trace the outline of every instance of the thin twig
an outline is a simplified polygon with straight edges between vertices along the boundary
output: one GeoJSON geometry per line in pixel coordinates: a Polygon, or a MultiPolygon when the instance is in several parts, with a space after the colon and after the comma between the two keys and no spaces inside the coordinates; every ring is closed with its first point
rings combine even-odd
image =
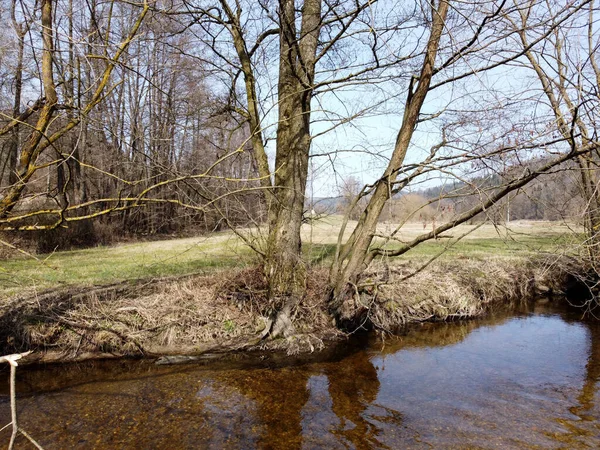
{"type": "Polygon", "coordinates": [[[27,433],[22,429],[18,427],[18,421],[16,399],[16,369],[18,365],[17,361],[30,354],[31,354],[31,351],[19,354],[13,354],[0,357],[0,363],[7,362],[10,366],[10,398],[11,418],[11,422],[2,428],[1,431],[12,425],[12,432],[8,448],[8,450],[13,450],[16,438],[19,432],[25,437],[39,450],[43,450],[43,447],[37,442],[27,433]]]}

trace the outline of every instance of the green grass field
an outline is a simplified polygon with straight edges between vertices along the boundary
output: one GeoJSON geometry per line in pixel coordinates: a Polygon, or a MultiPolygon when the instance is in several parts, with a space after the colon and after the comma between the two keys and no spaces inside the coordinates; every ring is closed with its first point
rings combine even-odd
{"type": "Polygon", "coordinates": [[[229,235],[220,234],[209,238],[203,237],[151,242],[142,242],[81,250],[60,252],[38,256],[39,261],[29,257],[21,257],[0,262],[0,297],[15,295],[24,290],[42,290],[62,286],[107,284],[126,280],[195,273],[204,273],[215,270],[242,266],[251,262],[252,254],[239,240],[229,235]]]}
{"type": "MultiPolygon", "coordinates": [[[[0,261],[0,298],[6,298],[24,292],[30,292],[65,286],[85,286],[107,284],[127,280],[211,272],[245,266],[257,260],[253,252],[231,233],[217,233],[209,236],[127,244],[74,251],[68,251],[38,256],[39,260],[26,256],[0,261]]],[[[463,225],[446,234],[453,237],[429,241],[420,245],[401,257],[399,261],[427,259],[437,254],[448,246],[457,237],[467,232],[473,231],[447,250],[441,258],[528,258],[541,252],[559,253],[570,252],[577,245],[582,230],[558,223],[517,221],[511,223],[509,228],[498,228],[487,224],[477,228],[470,225],[463,225]]],[[[341,221],[339,217],[334,216],[304,227],[303,232],[305,255],[312,265],[327,264],[334,252],[341,221]]],[[[408,241],[424,231],[422,224],[406,224],[397,235],[402,241],[408,241]]],[[[382,224],[378,230],[382,235],[394,230],[393,224],[382,224]]],[[[351,222],[348,226],[346,237],[355,224],[351,222]]],[[[400,243],[391,243],[389,247],[396,247],[400,243]]]]}

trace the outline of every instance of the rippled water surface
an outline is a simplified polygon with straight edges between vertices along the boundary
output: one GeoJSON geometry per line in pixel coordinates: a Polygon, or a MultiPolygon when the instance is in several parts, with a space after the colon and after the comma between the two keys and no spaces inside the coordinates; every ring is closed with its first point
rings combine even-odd
{"type": "MultiPolygon", "coordinates": [[[[19,409],[21,425],[47,449],[86,448],[118,449],[131,448],[469,448],[600,448],[600,323],[579,321],[576,316],[541,303],[527,312],[455,324],[428,324],[414,328],[398,339],[361,341],[309,361],[279,361],[254,359],[237,362],[217,362],[166,367],[131,361],[47,367],[42,369],[19,369],[19,409]]],[[[0,372],[0,428],[10,421],[7,393],[7,370],[0,372]]],[[[9,441],[9,430],[0,431],[0,444],[9,441]]],[[[28,448],[22,440],[20,448],[28,448]]]]}

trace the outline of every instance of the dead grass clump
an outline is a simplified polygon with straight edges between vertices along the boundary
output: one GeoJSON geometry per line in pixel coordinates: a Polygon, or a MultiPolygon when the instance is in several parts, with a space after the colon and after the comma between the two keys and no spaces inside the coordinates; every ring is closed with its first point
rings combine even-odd
{"type": "Polygon", "coordinates": [[[337,333],[331,317],[328,312],[327,298],[326,294],[328,286],[328,281],[327,270],[323,269],[315,269],[308,273],[306,294],[297,306],[293,314],[293,322],[298,333],[316,333],[320,334],[325,333],[337,333]]]}
{"type": "Polygon", "coordinates": [[[599,317],[600,309],[600,272],[590,257],[586,250],[585,250],[575,257],[565,256],[558,258],[546,258],[543,282],[543,286],[548,292],[553,293],[563,294],[568,302],[572,307],[576,308],[586,316],[595,317],[599,317]]]}
{"type": "Polygon", "coordinates": [[[74,295],[72,291],[24,299],[16,299],[0,307],[0,350],[4,353],[10,353],[24,349],[63,351],[73,357],[80,353],[97,352],[125,355],[138,355],[150,353],[159,348],[176,347],[180,350],[203,344],[218,343],[247,334],[256,334],[264,324],[260,316],[243,313],[231,303],[223,300],[214,294],[214,281],[205,277],[198,277],[166,282],[157,282],[151,290],[147,286],[129,290],[118,289],[110,290],[105,289],[74,295]]]}
{"type": "Polygon", "coordinates": [[[215,283],[211,278],[199,277],[162,285],[157,292],[134,298],[118,298],[103,308],[93,305],[88,309],[80,308],[76,318],[80,321],[95,312],[95,320],[102,319],[113,325],[113,332],[117,329],[121,335],[127,336],[127,341],[136,343],[139,348],[151,353],[158,352],[186,351],[210,344],[216,345],[232,339],[255,335],[265,326],[259,315],[247,314],[233,304],[215,294],[215,283]]]}
{"type": "Polygon", "coordinates": [[[311,353],[315,351],[322,351],[325,347],[325,340],[334,340],[340,338],[342,333],[333,329],[330,333],[320,334],[320,335],[309,333],[295,334],[287,338],[261,341],[257,347],[259,350],[276,351],[285,352],[289,355],[297,355],[303,353],[311,353]]]}
{"type": "Polygon", "coordinates": [[[401,281],[410,271],[406,266],[394,272],[387,283],[379,287],[376,297],[365,298],[362,302],[369,305],[369,319],[375,327],[387,330],[393,330],[410,322],[421,321],[444,321],[477,317],[482,315],[490,304],[530,298],[534,293],[534,275],[533,268],[526,265],[516,266],[509,261],[490,260],[482,261],[441,262],[407,279],[401,281]]]}
{"type": "MultiPolygon", "coordinates": [[[[273,305],[269,303],[267,296],[267,288],[266,281],[259,267],[247,269],[228,275],[216,285],[216,295],[224,300],[232,303],[242,310],[252,314],[258,314],[267,318],[272,314],[273,305]]],[[[297,331],[301,333],[324,329],[331,327],[331,318],[327,313],[326,295],[327,285],[327,271],[323,269],[316,269],[308,272],[306,283],[306,292],[304,296],[292,311],[292,320],[297,331]]]]}
{"type": "Polygon", "coordinates": [[[190,277],[144,284],[137,287],[130,286],[99,289],[76,294],[72,291],[48,293],[38,297],[15,299],[0,307],[0,351],[11,353],[25,349],[44,351],[62,352],[65,359],[74,359],[83,354],[146,355],[153,354],[196,353],[256,347],[260,348],[285,349],[292,353],[317,350],[323,346],[322,339],[339,335],[327,313],[324,295],[327,275],[323,272],[314,273],[307,281],[308,295],[294,308],[293,317],[296,333],[287,339],[261,340],[261,336],[269,322],[266,292],[262,288],[264,282],[256,269],[249,269],[226,277],[190,277]]]}
{"type": "Polygon", "coordinates": [[[268,293],[266,280],[259,266],[249,268],[225,274],[222,278],[218,279],[215,286],[215,293],[218,298],[228,302],[237,306],[240,310],[244,310],[252,314],[258,314],[266,316],[271,313],[269,303],[267,297],[268,293]]]}

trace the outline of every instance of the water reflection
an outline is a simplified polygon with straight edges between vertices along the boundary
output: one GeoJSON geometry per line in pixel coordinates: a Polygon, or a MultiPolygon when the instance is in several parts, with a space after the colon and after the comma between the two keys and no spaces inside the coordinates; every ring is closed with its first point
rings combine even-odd
{"type": "Polygon", "coordinates": [[[373,448],[378,442],[376,438],[379,429],[368,416],[367,411],[370,405],[376,400],[380,385],[377,371],[370,360],[366,352],[359,352],[347,359],[347,364],[325,365],[324,373],[329,382],[328,391],[332,401],[331,408],[332,413],[339,419],[337,424],[329,430],[341,443],[350,443],[356,448],[373,448]]]}
{"type": "Polygon", "coordinates": [[[577,397],[576,405],[569,408],[569,411],[574,417],[566,419],[558,418],[557,421],[563,425],[568,430],[564,433],[557,433],[552,437],[566,444],[572,445],[585,443],[587,438],[594,438],[600,436],[600,417],[598,413],[598,402],[596,398],[599,393],[598,385],[600,381],[600,323],[593,321],[588,321],[586,324],[589,334],[589,351],[587,361],[585,367],[585,375],[580,393],[577,397]]]}
{"type": "MultiPolygon", "coordinates": [[[[485,320],[451,324],[428,324],[413,329],[397,339],[380,341],[323,360],[305,361],[281,367],[273,362],[159,367],[129,362],[56,367],[40,371],[22,371],[19,389],[23,394],[19,401],[22,425],[47,448],[366,448],[551,448],[555,447],[584,448],[600,446],[600,417],[598,394],[600,375],[600,324],[582,322],[547,305],[538,305],[535,311],[492,317],[485,320]]],[[[7,392],[0,390],[0,426],[9,421],[7,392]]],[[[0,432],[0,442],[9,442],[7,430],[0,432]]]]}
{"type": "Polygon", "coordinates": [[[580,395],[578,399],[580,407],[575,409],[580,417],[586,412],[594,408],[594,401],[597,391],[597,384],[600,379],[600,327],[598,323],[588,322],[587,324],[590,335],[590,350],[586,366],[586,375],[584,384],[580,395]]]}

